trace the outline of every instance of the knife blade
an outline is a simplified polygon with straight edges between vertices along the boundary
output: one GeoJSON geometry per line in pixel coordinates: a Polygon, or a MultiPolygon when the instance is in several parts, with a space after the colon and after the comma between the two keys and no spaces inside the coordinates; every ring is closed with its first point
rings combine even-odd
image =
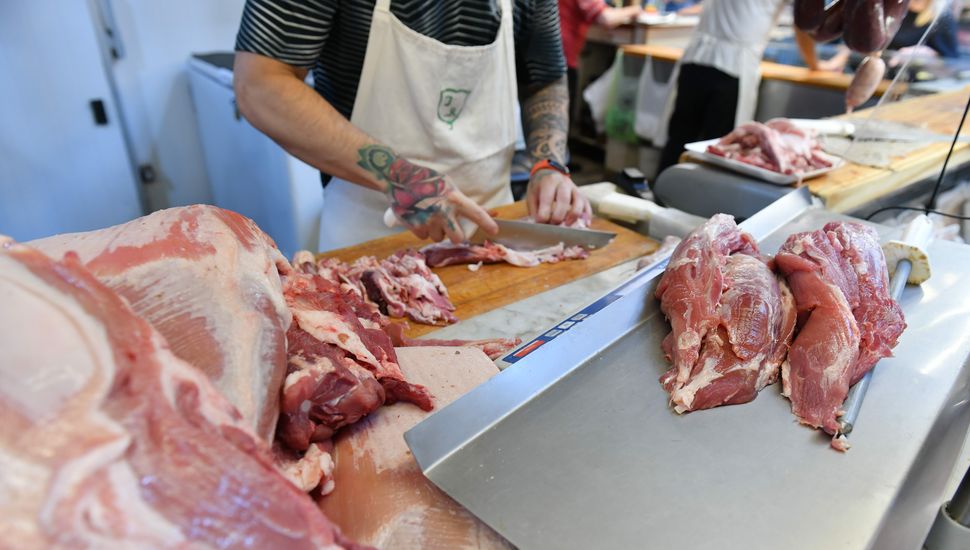
{"type": "Polygon", "coordinates": [[[497,236],[489,236],[479,229],[469,241],[475,244],[480,244],[487,240],[520,250],[533,250],[557,245],[561,243],[567,246],[574,246],[578,245],[588,249],[596,249],[607,245],[616,237],[616,233],[605,231],[572,228],[546,224],[513,220],[494,219],[500,230],[497,236]]]}

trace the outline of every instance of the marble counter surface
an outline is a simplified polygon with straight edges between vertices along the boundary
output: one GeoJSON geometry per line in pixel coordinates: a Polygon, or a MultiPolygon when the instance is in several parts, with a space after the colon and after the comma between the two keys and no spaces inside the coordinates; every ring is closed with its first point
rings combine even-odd
{"type": "MultiPolygon", "coordinates": [[[[462,339],[475,339],[497,337],[520,337],[525,343],[584,307],[629,278],[635,273],[637,260],[631,260],[599,273],[569,283],[495,310],[465,320],[425,335],[429,338],[462,339]]],[[[505,368],[505,364],[498,360],[499,368],[505,368]]]]}

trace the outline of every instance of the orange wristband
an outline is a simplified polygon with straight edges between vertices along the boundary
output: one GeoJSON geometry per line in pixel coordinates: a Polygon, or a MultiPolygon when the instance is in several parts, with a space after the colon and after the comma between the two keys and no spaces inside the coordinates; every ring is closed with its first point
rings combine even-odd
{"type": "Polygon", "coordinates": [[[539,170],[547,169],[557,171],[565,175],[569,175],[569,168],[560,163],[551,159],[546,159],[536,162],[530,171],[530,178],[534,176],[539,170]]]}

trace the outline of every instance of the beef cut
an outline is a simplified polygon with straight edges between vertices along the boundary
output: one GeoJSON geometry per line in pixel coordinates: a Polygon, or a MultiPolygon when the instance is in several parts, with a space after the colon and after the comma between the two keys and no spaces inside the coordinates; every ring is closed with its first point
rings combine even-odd
{"type": "Polygon", "coordinates": [[[764,124],[752,121],[741,125],[712,145],[706,150],[713,154],[783,174],[801,174],[831,167],[835,161],[824,153],[815,133],[798,127],[788,119],[779,118],[771,120],[764,124]]]}
{"type": "Polygon", "coordinates": [[[241,413],[252,428],[269,443],[276,425],[279,391],[286,368],[286,333],[292,318],[283,298],[280,277],[290,266],[272,242],[252,221],[233,212],[210,206],[197,205],[165,210],[116,226],[91,232],[59,235],[29,243],[56,259],[72,250],[98,279],[126,299],[138,315],[149,321],[166,339],[176,355],[202,371],[241,413]]]}
{"type": "Polygon", "coordinates": [[[17,548],[157,548],[161,547],[226,548],[351,548],[311,500],[278,474],[265,443],[252,431],[252,422],[224,399],[205,375],[174,355],[159,332],[137,315],[117,293],[94,278],[72,252],[57,262],[31,248],[0,238],[0,390],[3,427],[0,431],[0,488],[0,529],[5,543],[17,548]]]}
{"type": "Polygon", "coordinates": [[[663,341],[664,352],[674,365],[660,379],[677,413],[751,401],[762,388],[776,380],[795,325],[794,302],[785,282],[774,275],[768,265],[759,257],[757,245],[750,236],[740,231],[730,215],[719,214],[687,236],[675,249],[655,292],[673,329],[663,341]]]}
{"type": "MultiPolygon", "coordinates": [[[[783,392],[791,400],[793,412],[800,422],[835,435],[839,428],[838,419],[850,386],[859,380],[880,358],[889,356],[905,326],[901,309],[889,295],[888,270],[875,231],[861,224],[852,222],[831,222],[821,230],[790,235],[776,257],[777,266],[785,275],[792,289],[798,309],[798,332],[782,368],[783,392]]],[[[833,443],[834,447],[844,450],[844,446],[833,443]]]]}

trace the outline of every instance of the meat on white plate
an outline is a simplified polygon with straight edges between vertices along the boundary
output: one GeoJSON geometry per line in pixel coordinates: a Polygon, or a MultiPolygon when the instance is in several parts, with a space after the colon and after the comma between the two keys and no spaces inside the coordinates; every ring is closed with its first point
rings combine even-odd
{"type": "Polygon", "coordinates": [[[197,205],[164,210],[114,227],[83,233],[58,235],[29,243],[56,259],[73,250],[96,277],[127,300],[134,310],[162,333],[176,355],[202,371],[242,414],[253,430],[269,442],[275,430],[280,385],[286,368],[286,332],[292,318],[283,298],[280,273],[290,267],[271,239],[250,220],[233,212],[210,206],[197,205]]]}
{"type": "Polygon", "coordinates": [[[776,381],[795,323],[794,302],[786,284],[776,276],[761,258],[756,244],[749,234],[741,232],[730,215],[718,214],[685,238],[675,249],[655,292],[673,329],[663,341],[664,352],[673,365],[660,379],[677,413],[751,401],[763,387],[776,381]]]}
{"type": "MultiPolygon", "coordinates": [[[[791,400],[792,410],[800,422],[835,435],[839,428],[838,419],[843,413],[841,408],[850,388],[883,357],[888,357],[905,327],[902,310],[889,294],[888,269],[874,229],[855,222],[831,222],[820,230],[790,235],[776,257],[777,266],[787,277],[797,304],[799,329],[782,370],[784,394],[791,400]]],[[[833,447],[843,451],[847,448],[844,441],[833,439],[833,447]]]]}
{"type": "Polygon", "coordinates": [[[823,151],[814,131],[802,129],[787,119],[779,118],[771,120],[764,124],[752,121],[739,126],[716,143],[708,146],[707,152],[720,156],[783,174],[803,174],[833,166],[833,159],[823,151]]]}
{"type": "Polygon", "coordinates": [[[163,336],[129,307],[125,300],[90,274],[72,252],[56,262],[33,248],[0,239],[0,375],[0,410],[4,411],[0,436],[0,486],[4,487],[0,507],[0,526],[5,542],[24,548],[176,548],[352,548],[314,502],[284,479],[274,467],[267,446],[252,429],[251,423],[218,392],[205,376],[172,353],[163,336]]]}

